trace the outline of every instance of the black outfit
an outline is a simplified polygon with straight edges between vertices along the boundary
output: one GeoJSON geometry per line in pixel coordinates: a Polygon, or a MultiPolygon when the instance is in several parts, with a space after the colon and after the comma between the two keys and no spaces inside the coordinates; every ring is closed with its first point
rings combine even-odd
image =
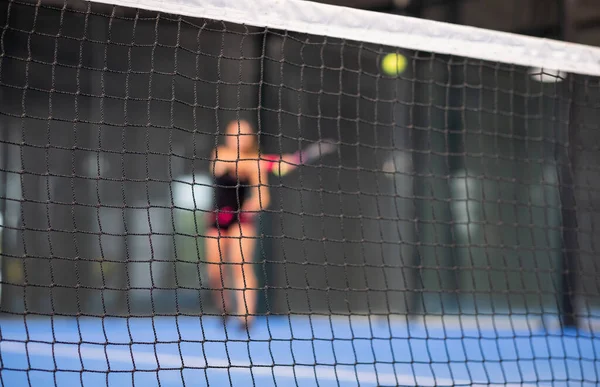
{"type": "Polygon", "coordinates": [[[215,196],[216,201],[210,221],[210,227],[216,228],[220,230],[227,230],[233,223],[248,223],[250,219],[249,215],[240,211],[243,206],[245,201],[249,195],[250,185],[249,181],[245,179],[241,179],[228,173],[214,177],[215,196]]]}

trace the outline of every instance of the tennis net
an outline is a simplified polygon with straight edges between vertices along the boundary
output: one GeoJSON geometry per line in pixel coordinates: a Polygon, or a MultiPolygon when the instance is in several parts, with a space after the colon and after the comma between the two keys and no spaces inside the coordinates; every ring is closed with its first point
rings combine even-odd
{"type": "Polygon", "coordinates": [[[220,0],[9,0],[0,8],[0,220],[1,256],[0,379],[1,385],[164,386],[193,385],[598,385],[600,373],[598,327],[600,296],[597,242],[600,160],[600,48],[294,0],[239,2],[220,0]],[[258,151],[242,148],[245,138],[257,138],[258,151]],[[243,130],[257,131],[258,136],[239,136],[243,130]]]}

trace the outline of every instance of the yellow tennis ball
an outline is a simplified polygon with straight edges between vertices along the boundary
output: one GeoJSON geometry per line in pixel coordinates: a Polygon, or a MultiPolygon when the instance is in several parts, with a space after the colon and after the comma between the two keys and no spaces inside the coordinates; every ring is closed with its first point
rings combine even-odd
{"type": "Polygon", "coordinates": [[[405,69],[407,65],[406,57],[400,54],[396,53],[390,53],[385,55],[382,61],[381,66],[384,72],[391,76],[395,76],[402,73],[405,69]]]}

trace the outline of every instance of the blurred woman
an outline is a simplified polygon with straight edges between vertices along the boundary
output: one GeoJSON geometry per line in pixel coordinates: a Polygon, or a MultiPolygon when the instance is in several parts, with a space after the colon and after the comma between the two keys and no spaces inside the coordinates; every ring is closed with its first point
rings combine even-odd
{"type": "Polygon", "coordinates": [[[215,204],[207,232],[206,247],[208,266],[208,276],[216,296],[215,302],[225,314],[230,313],[230,302],[223,290],[227,274],[226,269],[230,269],[236,304],[236,314],[246,328],[249,325],[255,312],[257,297],[257,281],[252,262],[255,251],[257,228],[254,219],[259,212],[268,207],[270,200],[267,172],[260,163],[257,136],[247,121],[234,121],[227,126],[225,143],[214,150],[211,157],[211,172],[214,178],[215,204]],[[229,265],[221,265],[227,261],[229,265]]]}
{"type": "Polygon", "coordinates": [[[337,149],[335,145],[328,143],[315,143],[296,153],[283,155],[259,155],[258,138],[251,125],[245,120],[230,122],[226,129],[224,144],[216,148],[212,153],[210,169],[214,179],[215,199],[214,210],[210,217],[206,241],[206,249],[209,281],[216,297],[215,301],[224,315],[229,315],[231,302],[223,291],[227,277],[226,268],[230,269],[233,290],[236,303],[236,314],[243,326],[247,328],[255,315],[258,292],[256,275],[252,264],[257,237],[256,215],[270,205],[270,195],[268,187],[268,176],[270,172],[280,175],[284,175],[305,164],[337,149]]]}

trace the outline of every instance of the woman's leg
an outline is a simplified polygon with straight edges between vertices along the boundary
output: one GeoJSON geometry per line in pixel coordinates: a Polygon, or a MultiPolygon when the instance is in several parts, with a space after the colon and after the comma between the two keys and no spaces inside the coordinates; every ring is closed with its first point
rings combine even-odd
{"type": "Polygon", "coordinates": [[[256,305],[258,296],[257,281],[253,261],[256,242],[256,228],[253,224],[243,223],[241,224],[233,224],[230,228],[230,242],[229,249],[233,280],[236,296],[236,307],[239,317],[244,325],[249,325],[256,311],[256,305]]]}
{"type": "Polygon", "coordinates": [[[206,232],[205,243],[207,266],[207,271],[210,287],[214,296],[214,300],[215,304],[222,314],[227,314],[229,311],[229,302],[223,290],[225,284],[226,272],[226,267],[223,263],[227,261],[228,246],[231,240],[227,238],[227,234],[225,230],[218,230],[214,228],[209,228],[206,232]]]}

